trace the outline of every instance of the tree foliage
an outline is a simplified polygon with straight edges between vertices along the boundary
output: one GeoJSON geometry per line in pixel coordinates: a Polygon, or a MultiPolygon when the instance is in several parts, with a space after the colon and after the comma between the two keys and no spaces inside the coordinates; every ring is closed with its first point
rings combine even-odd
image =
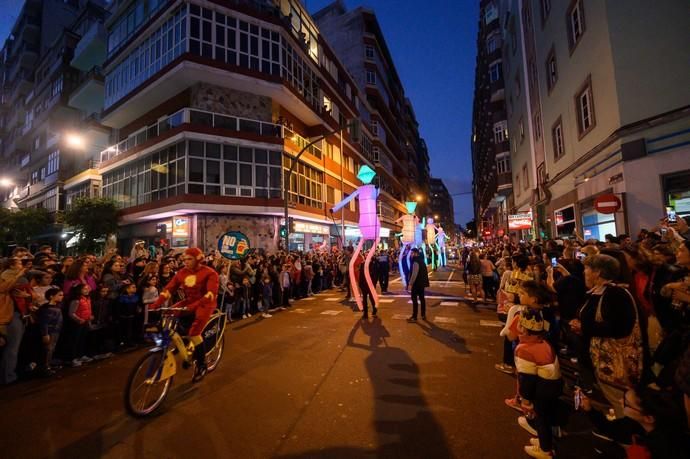
{"type": "Polygon", "coordinates": [[[115,201],[110,199],[100,198],[81,198],[74,201],[70,209],[65,213],[64,218],[65,223],[74,229],[79,236],[77,246],[80,251],[91,252],[98,250],[104,243],[96,241],[105,238],[110,234],[115,233],[118,227],[117,222],[118,209],[115,201]]]}
{"type": "Polygon", "coordinates": [[[25,208],[14,210],[3,209],[0,209],[0,237],[2,241],[13,242],[18,245],[26,246],[29,243],[37,236],[50,230],[50,226],[52,222],[49,212],[43,208],[25,208]]]}

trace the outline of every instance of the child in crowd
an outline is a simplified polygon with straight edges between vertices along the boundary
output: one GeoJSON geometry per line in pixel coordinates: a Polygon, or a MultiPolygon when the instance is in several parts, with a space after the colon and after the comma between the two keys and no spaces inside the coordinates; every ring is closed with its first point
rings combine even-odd
{"type": "Polygon", "coordinates": [[[144,324],[150,323],[148,306],[156,301],[159,295],[158,284],[158,276],[149,273],[143,281],[142,286],[141,296],[144,310],[144,324]]]}
{"type": "Polygon", "coordinates": [[[291,284],[290,268],[289,264],[284,264],[281,271],[279,279],[280,279],[280,286],[282,294],[282,301],[281,308],[289,307],[290,290],[291,284]]]}
{"type": "Polygon", "coordinates": [[[273,285],[271,281],[270,276],[267,275],[263,277],[262,294],[262,302],[263,310],[262,317],[267,318],[273,317],[269,312],[272,307],[273,285]]]}
{"type": "Polygon", "coordinates": [[[529,432],[538,437],[538,442],[533,441],[524,448],[527,454],[536,458],[553,458],[553,429],[557,427],[556,414],[559,397],[562,391],[562,381],[558,359],[552,346],[545,337],[550,327],[542,312],[544,304],[549,300],[548,292],[534,282],[527,282],[522,285],[519,295],[522,308],[516,320],[519,343],[515,350],[515,358],[521,404],[525,415],[518,418],[519,425],[529,432]]]}
{"type": "Polygon", "coordinates": [[[137,288],[134,283],[128,282],[121,287],[120,294],[117,299],[117,315],[119,323],[120,339],[120,346],[127,347],[134,345],[135,339],[134,333],[135,321],[137,315],[140,311],[140,299],[137,293],[137,288]]]}
{"type": "Polygon", "coordinates": [[[52,365],[53,355],[63,326],[62,303],[64,296],[63,292],[57,288],[50,288],[45,293],[45,297],[48,302],[41,306],[38,312],[38,324],[40,328],[44,350],[43,372],[49,376],[55,373],[52,365]]]}
{"type": "Polygon", "coordinates": [[[253,316],[250,311],[251,291],[251,284],[247,275],[242,278],[242,283],[238,290],[238,300],[237,298],[239,309],[243,319],[253,316]]]}
{"type": "Polygon", "coordinates": [[[92,309],[93,319],[90,323],[89,339],[88,348],[96,359],[108,358],[113,355],[110,351],[112,350],[111,332],[110,328],[112,316],[111,315],[112,303],[109,297],[109,288],[101,283],[92,296],[92,309]]]}
{"type": "Polygon", "coordinates": [[[68,306],[66,338],[68,336],[68,344],[66,348],[68,360],[72,366],[77,367],[83,363],[87,363],[93,360],[85,354],[85,344],[89,328],[89,322],[93,319],[90,295],[90,287],[85,284],[77,284],[71,289],[67,304],[68,306]]]}

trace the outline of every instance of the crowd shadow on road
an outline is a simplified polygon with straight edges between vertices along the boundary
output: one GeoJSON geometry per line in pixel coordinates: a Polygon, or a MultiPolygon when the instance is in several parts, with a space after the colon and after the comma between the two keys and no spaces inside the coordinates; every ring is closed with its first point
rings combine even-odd
{"type": "MultiPolygon", "coordinates": [[[[390,334],[379,317],[369,321],[357,320],[348,337],[347,346],[364,350],[368,352],[364,362],[369,379],[373,387],[374,407],[373,426],[361,425],[362,429],[374,428],[377,438],[377,446],[373,449],[346,447],[333,447],[326,449],[279,456],[285,459],[329,458],[450,458],[454,456],[446,440],[445,432],[433,414],[421,389],[419,367],[404,349],[387,345],[390,334]]],[[[446,332],[441,329],[429,327],[429,334],[435,339],[446,332]]]]}

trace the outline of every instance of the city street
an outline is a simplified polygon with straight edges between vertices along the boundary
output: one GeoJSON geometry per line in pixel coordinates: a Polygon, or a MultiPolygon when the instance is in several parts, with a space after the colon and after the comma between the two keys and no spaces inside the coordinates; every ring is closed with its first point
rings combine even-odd
{"type": "Polygon", "coordinates": [[[458,271],[437,273],[428,294],[428,322],[408,323],[411,307],[399,281],[392,284],[393,295],[383,296],[378,319],[361,322],[360,315],[341,303],[344,294],[334,290],[295,303],[293,308],[266,320],[256,317],[232,323],[226,334],[226,353],[217,371],[197,385],[191,385],[189,372],[180,372],[159,416],[141,422],[126,416],[121,402],[127,374],[141,350],[78,369],[63,370],[59,378],[18,384],[0,391],[3,414],[0,427],[12,439],[4,442],[2,458],[176,457],[224,457],[247,458],[282,457],[434,457],[498,458],[519,457],[530,436],[516,424],[517,413],[504,406],[503,399],[514,391],[514,379],[493,370],[501,348],[493,312],[488,308],[474,308],[454,298],[465,292],[458,271]]]}

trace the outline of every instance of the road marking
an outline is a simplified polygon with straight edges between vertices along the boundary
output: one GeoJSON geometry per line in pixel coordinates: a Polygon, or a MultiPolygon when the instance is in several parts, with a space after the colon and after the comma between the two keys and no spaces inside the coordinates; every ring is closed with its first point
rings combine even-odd
{"type": "Polygon", "coordinates": [[[341,310],[327,310],[320,313],[322,315],[329,315],[334,316],[339,314],[343,311],[341,310]]]}
{"type": "Polygon", "coordinates": [[[392,303],[395,301],[392,299],[381,299],[380,297],[379,302],[380,303],[392,303]]]}
{"type": "Polygon", "coordinates": [[[435,316],[433,320],[435,322],[447,324],[457,324],[457,320],[454,318],[449,317],[435,316]]]}
{"type": "Polygon", "coordinates": [[[407,320],[408,316],[404,314],[394,314],[392,317],[392,319],[399,320],[407,320]]]}
{"type": "Polygon", "coordinates": [[[504,323],[500,322],[501,321],[484,320],[480,320],[480,326],[493,327],[500,328],[504,327],[504,323]]]}
{"type": "Polygon", "coordinates": [[[341,298],[339,297],[334,297],[330,298],[326,298],[325,301],[330,302],[334,302],[341,301],[341,298]]]}
{"type": "Polygon", "coordinates": [[[311,311],[311,309],[295,308],[288,312],[290,312],[302,314],[304,314],[310,311],[311,311]]]}
{"type": "Polygon", "coordinates": [[[445,284],[445,288],[446,286],[447,288],[454,274],[455,270],[456,269],[453,269],[450,274],[445,284]]]}
{"type": "Polygon", "coordinates": [[[459,306],[459,304],[458,302],[448,301],[442,301],[440,304],[440,306],[459,306]]]}
{"type": "Polygon", "coordinates": [[[304,301],[311,301],[317,299],[314,297],[306,297],[308,298],[303,298],[304,301]]]}

